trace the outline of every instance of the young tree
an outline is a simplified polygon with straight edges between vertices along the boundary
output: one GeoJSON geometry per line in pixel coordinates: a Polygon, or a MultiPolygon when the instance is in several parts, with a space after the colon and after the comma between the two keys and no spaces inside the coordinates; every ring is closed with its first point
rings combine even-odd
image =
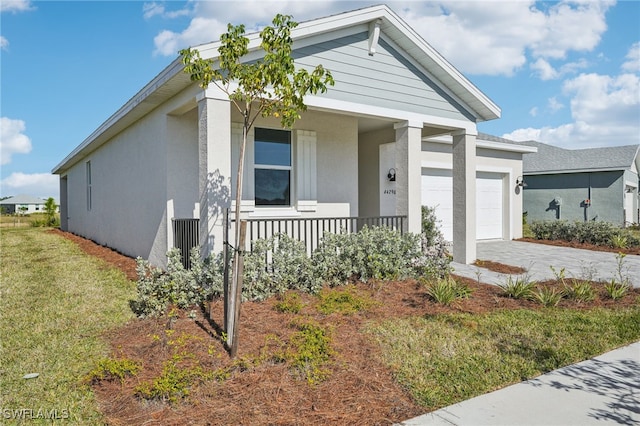
{"type": "Polygon", "coordinates": [[[296,69],[291,55],[293,41],[290,33],[297,25],[290,15],[277,14],[272,21],[273,26],[268,26],[260,32],[261,46],[264,52],[264,57],[257,61],[243,62],[243,58],[248,52],[249,39],[245,35],[245,25],[228,25],[226,33],[221,36],[218,58],[202,59],[198,50],[189,48],[180,51],[185,66],[184,71],[205,90],[212,82],[228,95],[232,105],[240,112],[243,118],[243,136],[240,148],[236,184],[235,213],[236,218],[232,281],[226,292],[228,319],[225,323],[225,330],[227,334],[227,343],[233,357],[237,350],[237,324],[239,317],[241,286],[239,284],[241,247],[240,246],[240,208],[242,196],[242,183],[247,135],[257,118],[270,116],[279,117],[284,128],[291,128],[302,112],[306,110],[303,98],[307,94],[325,93],[328,85],[333,85],[334,81],[330,72],[319,65],[310,72],[304,69],[296,69]]]}
{"type": "Polygon", "coordinates": [[[57,205],[53,197],[49,197],[44,204],[47,226],[52,226],[56,225],[56,215],[57,205]]]}

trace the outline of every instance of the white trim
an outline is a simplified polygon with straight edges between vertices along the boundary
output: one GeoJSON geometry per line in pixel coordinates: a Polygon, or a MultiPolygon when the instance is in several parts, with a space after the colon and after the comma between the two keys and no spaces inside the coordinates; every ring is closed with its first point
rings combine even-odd
{"type": "MultiPolygon", "coordinates": [[[[476,139],[476,147],[493,150],[521,153],[536,153],[538,148],[529,146],[513,144],[510,144],[502,142],[488,141],[480,139],[476,139]]],[[[430,137],[426,137],[422,139],[422,142],[428,142],[441,144],[452,145],[452,137],[448,135],[440,135],[442,136],[430,137]]]]}
{"type": "Polygon", "coordinates": [[[585,169],[576,169],[570,170],[566,169],[560,170],[538,171],[523,171],[523,175],[526,176],[544,175],[551,174],[563,174],[582,173],[597,172],[620,171],[627,171],[627,168],[619,167],[614,167],[612,168],[585,169]]]}
{"type": "Polygon", "coordinates": [[[512,144],[504,143],[503,142],[487,141],[479,139],[476,139],[476,146],[482,148],[494,150],[498,150],[511,152],[524,153],[533,153],[537,152],[537,148],[528,146],[512,144]]]}
{"type": "MultiPolygon", "coordinates": [[[[252,212],[256,209],[255,202],[256,201],[252,200],[243,199],[242,201],[241,199],[241,204],[240,208],[241,212],[252,212]]],[[[230,209],[233,211],[235,210],[235,206],[236,204],[235,199],[231,201],[230,209]]]]}
{"type": "Polygon", "coordinates": [[[267,218],[280,217],[284,218],[287,217],[300,217],[303,215],[293,207],[281,207],[283,208],[272,207],[268,207],[256,207],[254,211],[249,214],[249,217],[255,218],[259,218],[263,217],[267,218]]]}
{"type": "Polygon", "coordinates": [[[407,121],[411,123],[422,123],[430,126],[441,127],[447,129],[461,129],[467,134],[477,134],[476,124],[469,121],[440,117],[431,115],[414,113],[370,105],[332,99],[326,97],[316,96],[307,96],[304,100],[307,106],[316,110],[323,110],[333,112],[338,111],[347,115],[362,116],[381,118],[393,121],[407,121]]]}
{"type": "MultiPolygon", "coordinates": [[[[494,173],[509,174],[513,174],[513,168],[509,167],[494,166],[482,165],[476,165],[476,172],[485,172],[494,173]]],[[[445,162],[425,161],[421,161],[421,168],[444,169],[448,170],[452,170],[452,163],[445,162]]],[[[422,152],[428,152],[427,150],[422,152]]]]}
{"type": "Polygon", "coordinates": [[[166,214],[167,222],[166,226],[167,232],[167,245],[166,252],[170,251],[174,247],[173,224],[173,220],[175,216],[174,209],[174,199],[168,199],[166,206],[166,214]]]}
{"type": "Polygon", "coordinates": [[[296,204],[296,210],[299,212],[313,212],[317,211],[317,204],[318,206],[317,200],[298,200],[296,204]]]}

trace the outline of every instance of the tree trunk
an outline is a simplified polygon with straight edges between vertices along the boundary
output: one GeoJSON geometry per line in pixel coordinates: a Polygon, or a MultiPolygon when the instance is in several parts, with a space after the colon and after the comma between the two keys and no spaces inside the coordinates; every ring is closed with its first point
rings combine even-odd
{"type": "MultiPolygon", "coordinates": [[[[234,325],[231,336],[232,338],[230,348],[230,355],[233,359],[237,355],[238,347],[239,323],[241,303],[241,297],[243,282],[243,253],[237,250],[238,256],[237,254],[238,267],[234,269],[237,276],[235,294],[231,294],[231,298],[235,300],[234,311],[228,314],[233,316],[233,323],[234,325]]],[[[240,229],[240,240],[239,240],[241,247],[244,247],[245,241],[247,222],[243,220],[238,224],[240,229]]]]}
{"type": "MultiPolygon", "coordinates": [[[[235,234],[232,279],[226,297],[228,301],[227,314],[228,318],[228,322],[225,326],[225,331],[227,335],[227,345],[230,349],[235,347],[237,352],[237,321],[239,321],[239,305],[241,302],[241,279],[240,274],[242,273],[241,256],[240,251],[244,249],[244,241],[241,242],[241,223],[240,219],[242,192],[243,175],[245,151],[249,123],[248,118],[245,113],[243,129],[243,137],[239,153],[239,160],[236,183],[235,218],[235,234]]],[[[236,356],[232,352],[231,357],[236,356]]]]}

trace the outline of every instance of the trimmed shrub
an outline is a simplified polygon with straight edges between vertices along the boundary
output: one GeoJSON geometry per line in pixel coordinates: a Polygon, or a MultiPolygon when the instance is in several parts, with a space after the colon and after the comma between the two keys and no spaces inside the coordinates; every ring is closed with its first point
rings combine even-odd
{"type": "MultiPolygon", "coordinates": [[[[436,235],[435,240],[429,240],[424,236],[409,233],[404,234],[386,227],[365,227],[360,232],[351,234],[325,233],[319,246],[309,258],[303,243],[283,234],[278,234],[268,239],[254,241],[252,251],[244,256],[243,300],[261,301],[274,295],[281,295],[288,290],[297,290],[314,294],[326,283],[332,286],[345,284],[350,280],[388,280],[422,276],[433,278],[443,277],[450,272],[450,258],[446,252],[443,239],[436,235]]],[[[145,260],[137,258],[138,292],[136,300],[131,302],[132,309],[140,317],[163,315],[170,305],[175,305],[181,309],[200,304],[210,297],[220,297],[223,293],[223,275],[224,269],[222,253],[202,261],[199,250],[195,248],[191,253],[191,270],[182,267],[179,251],[175,249],[168,252],[168,265],[166,271],[153,267],[145,260]]]]}
{"type": "Polygon", "coordinates": [[[535,239],[559,240],[620,248],[640,245],[640,239],[636,237],[629,231],[618,227],[612,223],[595,221],[579,222],[570,222],[559,220],[553,221],[534,221],[531,225],[531,230],[535,239]]]}
{"type": "Polygon", "coordinates": [[[198,248],[194,248],[191,253],[192,269],[188,270],[183,267],[179,250],[173,249],[169,251],[167,271],[151,266],[148,261],[137,257],[137,272],[138,276],[137,287],[137,299],[131,302],[132,309],[139,317],[156,316],[163,315],[170,304],[174,304],[183,309],[202,303],[211,291],[212,286],[203,278],[210,273],[205,271],[198,248]]]}
{"type": "Polygon", "coordinates": [[[270,238],[255,241],[251,252],[245,255],[244,262],[243,290],[242,295],[244,300],[260,301],[274,295],[281,295],[290,288],[312,293],[316,293],[320,289],[313,277],[311,259],[307,256],[304,244],[284,234],[278,234],[270,238]]]}

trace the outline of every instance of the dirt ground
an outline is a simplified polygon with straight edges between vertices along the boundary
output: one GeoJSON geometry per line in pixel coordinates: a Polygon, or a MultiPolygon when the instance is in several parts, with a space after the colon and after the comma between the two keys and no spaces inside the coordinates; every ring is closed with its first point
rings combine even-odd
{"type": "MultiPolygon", "coordinates": [[[[462,300],[450,307],[439,305],[430,300],[423,286],[415,280],[379,283],[356,283],[357,294],[367,295],[378,303],[366,311],[351,315],[336,314],[324,315],[317,310],[317,298],[300,294],[304,307],[299,314],[281,313],[273,309],[278,300],[272,299],[259,303],[242,303],[238,358],[241,362],[231,360],[222,343],[223,304],[219,301],[212,302],[209,314],[198,308],[190,312],[177,311],[174,318],[133,320],[120,329],[112,330],[106,337],[111,344],[114,358],[129,358],[142,362],[143,368],[137,376],[120,381],[101,381],[93,385],[97,399],[109,425],[328,425],[386,425],[405,420],[429,411],[429,407],[419,407],[393,378],[393,374],[381,361],[378,348],[362,330],[366,324],[386,319],[454,312],[482,313],[498,309],[539,308],[534,302],[509,299],[502,296],[498,287],[461,278],[473,291],[471,298],[462,300]],[[328,365],[329,377],[321,383],[309,384],[295,374],[287,365],[268,356],[280,342],[285,342],[296,330],[293,324],[302,317],[329,328],[334,356],[328,365]],[[135,395],[136,387],[161,375],[171,359],[176,360],[184,367],[200,367],[207,372],[226,368],[230,375],[224,380],[201,380],[192,385],[187,396],[175,402],[145,400],[135,395]]],[[[84,239],[56,230],[55,232],[75,242],[86,252],[122,269],[131,279],[135,279],[135,261],[84,239]]],[[[606,299],[602,285],[597,285],[598,298],[586,304],[563,300],[560,305],[582,309],[598,306],[624,306],[634,304],[640,290],[636,289],[617,303],[606,299]]],[[[559,286],[554,282],[546,282],[546,286],[559,286]]]]}

